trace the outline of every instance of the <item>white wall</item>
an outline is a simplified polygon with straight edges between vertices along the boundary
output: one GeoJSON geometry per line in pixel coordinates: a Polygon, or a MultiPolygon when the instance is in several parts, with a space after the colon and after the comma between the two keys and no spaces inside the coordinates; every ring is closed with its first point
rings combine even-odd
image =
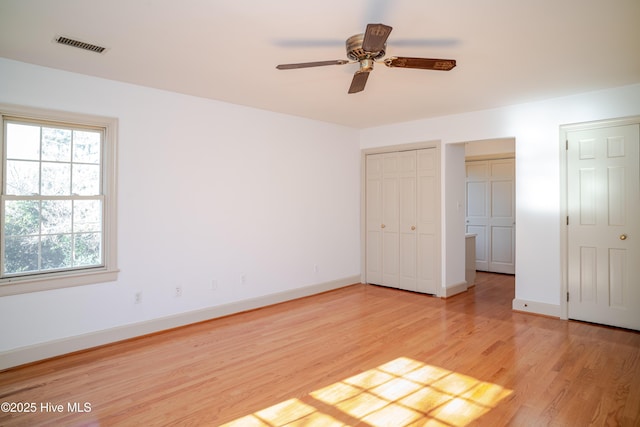
{"type": "Polygon", "coordinates": [[[465,247],[465,151],[464,144],[446,144],[443,148],[445,163],[443,169],[444,185],[443,198],[443,227],[445,239],[443,237],[444,253],[442,269],[443,273],[442,282],[444,288],[441,295],[447,297],[468,289],[465,277],[465,252],[459,249],[465,247]]]}
{"type": "MultiPolygon", "coordinates": [[[[362,149],[429,140],[441,140],[443,144],[501,138],[516,138],[516,232],[518,242],[516,252],[516,300],[533,302],[529,306],[529,310],[560,315],[561,272],[560,257],[560,146],[559,137],[561,125],[636,115],[640,114],[640,84],[501,108],[415,121],[367,129],[360,133],[360,145],[362,149]]],[[[448,245],[460,244],[459,253],[464,253],[463,242],[445,237],[448,245]]],[[[445,259],[443,271],[447,272],[446,262],[452,262],[445,259]]],[[[444,182],[445,194],[449,184],[444,182]]],[[[449,246],[446,253],[452,253],[449,246]]]]}
{"type": "MultiPolygon", "coordinates": [[[[298,118],[0,59],[0,102],[117,117],[119,121],[118,261],[121,272],[117,282],[0,298],[0,368],[22,361],[8,356],[47,342],[63,343],[56,349],[65,350],[64,340],[171,317],[325,283],[343,282],[360,276],[359,228],[360,149],[434,140],[447,144],[498,138],[516,138],[517,203],[516,299],[558,307],[560,296],[559,125],[640,114],[640,84],[533,103],[372,128],[361,131],[298,118]],[[177,284],[183,285],[183,297],[174,298],[172,289],[177,284]],[[133,304],[133,295],[142,290],[143,304],[133,304]],[[209,288],[213,279],[219,283],[216,292],[209,288]],[[240,283],[240,275],[246,275],[247,284],[240,283]]],[[[442,222],[445,231],[444,285],[454,285],[464,276],[463,263],[446,260],[453,253],[464,253],[464,240],[446,227],[458,222],[457,214],[442,222]]],[[[447,181],[447,170],[454,176],[456,165],[443,165],[444,214],[450,216],[456,195],[465,193],[453,178],[447,181]]],[[[454,147],[442,150],[444,160],[459,161],[462,154],[454,147]]]]}
{"type": "Polygon", "coordinates": [[[136,86],[0,59],[0,102],[115,117],[119,118],[118,165],[118,264],[121,270],[118,281],[0,298],[0,356],[20,348],[213,307],[318,284],[358,279],[360,272],[359,200],[360,151],[357,131],[353,129],[204,99],[136,86]],[[183,297],[175,298],[172,289],[178,284],[183,287],[183,297]],[[136,291],[142,291],[142,304],[133,304],[136,291]],[[212,279],[217,281],[217,290],[211,290],[212,279]],[[246,275],[246,283],[241,283],[241,275],[246,275]]]}
{"type": "Polygon", "coordinates": [[[465,143],[465,157],[498,155],[511,154],[515,154],[515,140],[512,138],[505,138],[501,139],[494,139],[488,140],[472,141],[465,143]]]}

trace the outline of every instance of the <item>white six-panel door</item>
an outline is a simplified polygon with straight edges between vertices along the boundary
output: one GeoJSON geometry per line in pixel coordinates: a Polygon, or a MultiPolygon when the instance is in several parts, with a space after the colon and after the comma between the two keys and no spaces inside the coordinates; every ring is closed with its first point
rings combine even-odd
{"type": "Polygon", "coordinates": [[[472,161],[466,162],[466,232],[476,234],[476,270],[513,274],[515,273],[515,163],[514,159],[498,159],[494,160],[472,161]]]}
{"type": "Polygon", "coordinates": [[[399,152],[367,155],[366,163],[366,282],[420,292],[435,294],[437,290],[438,279],[437,275],[438,267],[437,211],[439,204],[437,197],[437,158],[435,149],[423,149],[399,152]]]}
{"type": "Polygon", "coordinates": [[[417,278],[416,291],[436,295],[439,282],[439,269],[440,251],[438,235],[439,231],[439,216],[440,204],[438,187],[439,183],[439,161],[437,149],[423,149],[417,151],[417,257],[418,261],[417,268],[417,278]]]}
{"type": "Polygon", "coordinates": [[[366,269],[366,281],[370,283],[374,283],[378,284],[382,283],[382,261],[383,257],[382,252],[382,236],[383,228],[380,226],[383,224],[382,213],[383,198],[382,196],[383,166],[384,154],[368,155],[366,158],[365,209],[366,233],[365,237],[366,243],[366,253],[365,257],[366,269]]]}
{"type": "Polygon", "coordinates": [[[399,172],[398,176],[399,188],[399,266],[399,281],[397,287],[408,290],[417,291],[417,249],[416,245],[417,239],[417,221],[416,202],[417,196],[416,192],[417,186],[416,165],[416,151],[397,152],[399,164],[399,172]]]}
{"type": "Polygon", "coordinates": [[[567,202],[568,222],[567,229],[568,269],[568,318],[640,330],[640,174],[639,170],[640,154],[640,125],[629,125],[587,130],[575,130],[567,133],[567,202]]]}

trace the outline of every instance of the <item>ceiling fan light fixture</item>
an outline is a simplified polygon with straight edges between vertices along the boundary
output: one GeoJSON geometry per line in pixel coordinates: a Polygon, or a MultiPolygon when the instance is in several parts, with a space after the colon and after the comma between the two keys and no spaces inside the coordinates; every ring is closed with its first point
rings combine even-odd
{"type": "Polygon", "coordinates": [[[374,63],[375,63],[373,59],[367,58],[360,60],[359,64],[360,66],[360,71],[362,71],[369,72],[373,70],[374,63]]]}
{"type": "MultiPolygon", "coordinates": [[[[382,24],[368,24],[365,33],[353,35],[346,40],[346,47],[347,57],[353,61],[359,63],[359,70],[355,72],[348,93],[352,94],[364,91],[369,74],[373,69],[375,62],[381,62],[392,68],[411,68],[415,69],[449,71],[456,66],[456,61],[452,59],[404,57],[392,57],[382,61],[377,61],[385,56],[386,42],[393,27],[382,24]]],[[[275,67],[280,70],[315,67],[329,65],[341,65],[351,62],[340,60],[334,60],[289,64],[280,64],[275,67]]]]}

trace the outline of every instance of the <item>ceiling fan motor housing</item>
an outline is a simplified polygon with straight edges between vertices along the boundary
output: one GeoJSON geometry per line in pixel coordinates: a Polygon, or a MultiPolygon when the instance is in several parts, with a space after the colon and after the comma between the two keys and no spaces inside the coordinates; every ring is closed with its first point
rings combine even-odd
{"type": "Polygon", "coordinates": [[[383,49],[376,52],[371,52],[365,51],[362,47],[364,38],[364,34],[356,34],[347,39],[346,44],[347,57],[355,61],[359,61],[367,59],[376,60],[381,58],[385,56],[386,52],[385,53],[386,43],[383,49]]]}

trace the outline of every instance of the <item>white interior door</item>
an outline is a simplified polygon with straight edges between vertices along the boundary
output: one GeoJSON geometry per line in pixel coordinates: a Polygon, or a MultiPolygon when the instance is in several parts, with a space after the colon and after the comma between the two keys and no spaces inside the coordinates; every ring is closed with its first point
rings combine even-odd
{"type": "Polygon", "coordinates": [[[399,287],[399,210],[399,160],[397,154],[393,153],[383,155],[382,184],[382,222],[380,226],[382,231],[382,283],[394,287],[399,287]]]}
{"type": "Polygon", "coordinates": [[[574,319],[640,330],[640,174],[639,170],[640,152],[640,125],[632,125],[567,132],[567,200],[568,218],[567,233],[568,265],[568,317],[574,319]]]}
{"type": "Polygon", "coordinates": [[[466,229],[467,233],[476,234],[476,270],[513,274],[515,273],[515,159],[497,159],[495,160],[473,161],[466,162],[466,229]]]}
{"type": "Polygon", "coordinates": [[[466,175],[466,232],[472,234],[476,234],[476,270],[489,271],[489,218],[489,163],[486,161],[474,161],[465,163],[466,175]]]}
{"type": "Polygon", "coordinates": [[[398,152],[399,172],[398,176],[399,186],[399,280],[398,287],[402,289],[413,291],[417,291],[417,250],[416,246],[417,242],[416,221],[417,213],[416,198],[417,192],[416,157],[416,151],[398,152]]]}
{"type": "Polygon", "coordinates": [[[439,161],[437,149],[422,149],[417,151],[417,222],[416,226],[417,236],[417,291],[436,295],[439,282],[439,273],[440,251],[438,235],[439,231],[439,209],[440,205],[439,194],[439,161]]]}
{"type": "Polygon", "coordinates": [[[439,241],[438,237],[439,227],[438,157],[436,149],[422,149],[399,152],[367,155],[366,163],[366,282],[436,295],[439,282],[439,241]]]}
{"type": "Polygon", "coordinates": [[[399,270],[400,252],[399,237],[400,207],[399,202],[400,168],[399,159],[397,153],[387,153],[383,154],[368,155],[366,161],[366,225],[366,260],[367,282],[395,287],[399,287],[399,270]]]}
{"type": "Polygon", "coordinates": [[[490,234],[489,271],[502,273],[515,274],[515,159],[490,160],[490,234]]]}

